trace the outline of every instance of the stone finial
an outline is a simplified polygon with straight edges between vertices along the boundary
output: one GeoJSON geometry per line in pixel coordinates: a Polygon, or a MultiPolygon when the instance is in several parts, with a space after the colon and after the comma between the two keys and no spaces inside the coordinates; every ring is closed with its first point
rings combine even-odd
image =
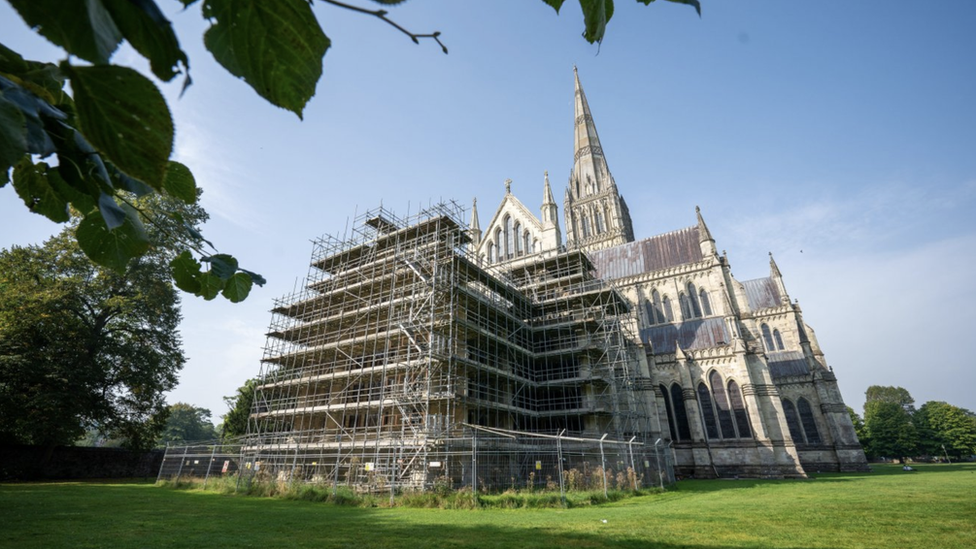
{"type": "Polygon", "coordinates": [[[512,178],[511,180],[510,178],[505,180],[506,195],[507,194],[511,194],[511,190],[512,178]]]}

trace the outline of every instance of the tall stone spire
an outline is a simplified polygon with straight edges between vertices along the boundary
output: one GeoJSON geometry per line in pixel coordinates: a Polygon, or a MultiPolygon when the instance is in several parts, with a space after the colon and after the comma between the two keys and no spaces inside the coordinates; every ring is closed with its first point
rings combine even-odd
{"type": "Polygon", "coordinates": [[[781,303],[787,306],[790,302],[790,298],[786,289],[785,286],[782,275],[774,258],[772,252],[769,252],[770,264],[770,277],[775,284],[780,294],[781,303]]]}
{"type": "Polygon", "coordinates": [[[697,218],[699,236],[702,255],[705,257],[713,256],[717,256],[717,250],[714,239],[711,234],[702,216],[700,208],[696,205],[695,209],[697,218]]]}
{"type": "Polygon", "coordinates": [[[606,248],[633,241],[633,229],[628,207],[618,191],[607,164],[587,99],[579,80],[578,72],[574,66],[575,93],[574,110],[574,160],[564,207],[567,229],[567,246],[589,250],[606,248]]]}
{"type": "Polygon", "coordinates": [[[477,209],[477,198],[474,198],[473,201],[471,213],[471,220],[469,226],[469,233],[475,248],[480,245],[482,233],[477,209]]]}

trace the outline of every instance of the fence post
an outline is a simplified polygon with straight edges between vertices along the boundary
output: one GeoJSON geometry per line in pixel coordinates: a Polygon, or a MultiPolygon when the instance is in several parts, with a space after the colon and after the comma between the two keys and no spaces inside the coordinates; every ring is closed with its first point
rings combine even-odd
{"type": "Polygon", "coordinates": [[[157,484],[160,480],[165,463],[169,448],[169,442],[166,442],[166,446],[164,452],[163,460],[161,462],[160,468],[157,477],[157,484]]]}
{"type": "Polygon", "coordinates": [[[210,461],[207,470],[205,477],[205,481],[203,487],[204,491],[206,489],[210,473],[210,471],[213,466],[215,453],[217,448],[217,444],[214,444],[210,461]]]}
{"type": "Polygon", "coordinates": [[[189,446],[184,446],[184,452],[181,458],[180,464],[176,478],[174,482],[178,483],[186,458],[189,446]]]}
{"type": "Polygon", "coordinates": [[[634,461],[633,451],[632,446],[633,441],[636,439],[636,436],[632,436],[632,437],[628,442],[629,456],[630,454],[631,469],[633,473],[633,484],[632,489],[636,491],[637,490],[636,481],[636,469],[634,461]]]}
{"type": "Polygon", "coordinates": [[[606,432],[601,438],[599,442],[600,451],[601,455],[601,472],[603,487],[604,495],[605,499],[608,499],[607,484],[606,474],[605,459],[603,443],[604,439],[609,435],[606,432]]]}
{"type": "Polygon", "coordinates": [[[557,459],[559,479],[561,499],[563,506],[566,507],[566,500],[564,487],[563,474],[561,439],[562,434],[567,430],[563,428],[557,436],[557,459]]]}
{"type": "Polygon", "coordinates": [[[656,466],[658,473],[660,484],[661,489],[664,490],[663,475],[661,465],[660,456],[658,446],[662,441],[662,438],[658,438],[654,444],[655,455],[656,461],[656,466]]]}

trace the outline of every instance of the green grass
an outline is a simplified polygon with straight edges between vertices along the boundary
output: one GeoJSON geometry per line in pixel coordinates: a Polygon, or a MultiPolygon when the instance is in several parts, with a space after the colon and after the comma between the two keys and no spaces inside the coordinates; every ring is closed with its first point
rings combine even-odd
{"type": "Polygon", "coordinates": [[[501,509],[455,510],[404,508],[362,508],[283,499],[234,496],[196,490],[173,490],[142,483],[37,483],[0,485],[0,547],[33,548],[69,547],[76,548],[271,548],[498,547],[539,548],[679,548],[783,547],[794,548],[900,547],[976,548],[976,465],[921,465],[910,474],[892,466],[877,466],[871,474],[824,474],[806,481],[684,481],[666,493],[641,496],[601,505],[567,509],[501,509]]]}

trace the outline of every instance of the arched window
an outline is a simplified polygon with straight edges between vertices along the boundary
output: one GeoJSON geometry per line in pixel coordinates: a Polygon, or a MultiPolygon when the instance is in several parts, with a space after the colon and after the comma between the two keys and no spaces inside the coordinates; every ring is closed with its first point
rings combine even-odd
{"type": "Polygon", "coordinates": [[[687,297],[684,293],[679,293],[678,300],[679,298],[679,305],[683,321],[691,318],[691,314],[689,305],[687,297]]]}
{"type": "Polygon", "coordinates": [[[533,239],[532,246],[532,252],[534,253],[538,251],[539,251],[538,239],[536,238],[537,239],[533,239]]]}
{"type": "Polygon", "coordinates": [[[669,397],[669,391],[663,384],[658,387],[662,394],[663,400],[666,410],[671,440],[675,441],[679,440],[676,431],[676,426],[674,412],[671,406],[671,400],[669,397]]]}
{"type": "Polygon", "coordinates": [[[731,411],[721,376],[714,369],[709,376],[709,381],[711,385],[713,398],[715,403],[718,417],[718,421],[723,438],[736,438],[736,434],[731,411]]]}
{"type": "Polygon", "coordinates": [[[522,247],[521,230],[521,223],[516,220],[514,227],[513,239],[514,243],[514,251],[516,256],[521,256],[524,252],[524,248],[522,247]]]}
{"type": "Polygon", "coordinates": [[[676,422],[676,429],[681,440],[691,440],[691,434],[682,390],[679,384],[675,383],[671,387],[671,399],[674,407],[674,411],[676,422]]]}
{"type": "Polygon", "coordinates": [[[762,335],[765,345],[767,351],[774,351],[776,350],[773,339],[771,334],[770,329],[767,324],[763,323],[761,326],[762,335]]]}
{"type": "Polygon", "coordinates": [[[792,402],[786,399],[782,399],[784,413],[791,437],[795,443],[805,443],[805,441],[797,412],[792,402]]]}
{"type": "Polygon", "coordinates": [[[699,293],[699,298],[701,306],[702,311],[705,316],[710,316],[713,314],[709,298],[708,293],[703,287],[699,293]]]}
{"type": "Polygon", "coordinates": [[[778,329],[773,329],[773,337],[778,350],[784,350],[784,346],[782,338],[778,329]]]}
{"type": "Polygon", "coordinates": [[[688,295],[689,308],[690,316],[693,318],[701,317],[702,316],[700,308],[696,298],[696,292],[693,285],[690,281],[687,285],[688,295]]]}
{"type": "Polygon", "coordinates": [[[698,391],[699,408],[706,433],[707,438],[712,439],[719,439],[719,434],[709,389],[703,382],[698,385],[698,391]]]}
{"type": "Polygon", "coordinates": [[[494,243],[490,241],[487,244],[487,259],[488,263],[492,263],[494,260],[494,243]]]}
{"type": "Polygon", "coordinates": [[[820,444],[821,440],[815,419],[808,401],[802,397],[797,401],[797,406],[799,413],[801,424],[805,432],[807,442],[811,444],[820,444]]]}
{"type": "Polygon", "coordinates": [[[580,222],[582,234],[583,238],[587,238],[590,236],[589,229],[587,221],[587,217],[585,214],[581,214],[581,218],[580,222]]]}
{"type": "Polygon", "coordinates": [[[665,317],[662,308],[661,298],[659,293],[656,289],[652,291],[652,310],[654,314],[654,318],[653,323],[656,324],[665,322],[665,317]]]}
{"type": "Polygon", "coordinates": [[[511,217],[508,215],[506,215],[503,222],[504,226],[504,245],[503,249],[504,259],[510,259],[512,255],[511,228],[512,230],[511,221],[511,217]]]}
{"type": "Polygon", "coordinates": [[[531,245],[531,237],[529,231],[526,230],[523,235],[523,242],[524,246],[523,250],[525,254],[526,253],[534,252],[534,246],[531,245]]]}
{"type": "Polygon", "coordinates": [[[748,415],[746,411],[740,389],[734,380],[728,381],[728,394],[738,432],[739,438],[750,438],[752,435],[748,415]]]}
{"type": "Polygon", "coordinates": [[[595,214],[596,234],[602,234],[604,231],[604,221],[602,212],[598,210],[595,214]]]}
{"type": "Polygon", "coordinates": [[[663,299],[663,306],[665,317],[668,322],[674,322],[674,317],[671,302],[669,297],[665,296],[663,299]]]}
{"type": "Polygon", "coordinates": [[[496,252],[495,261],[502,261],[503,248],[502,231],[500,227],[497,227],[495,231],[495,239],[494,237],[495,245],[495,250],[496,252]]]}

